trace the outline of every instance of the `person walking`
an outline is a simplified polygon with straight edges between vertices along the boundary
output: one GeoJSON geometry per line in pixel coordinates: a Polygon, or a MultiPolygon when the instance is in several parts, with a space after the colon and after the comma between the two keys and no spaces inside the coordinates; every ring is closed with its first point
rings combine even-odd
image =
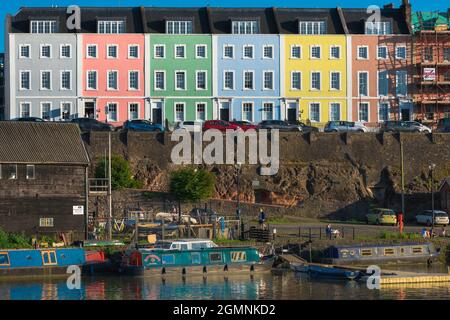
{"type": "Polygon", "coordinates": [[[259,217],[259,224],[261,229],[264,229],[264,224],[266,220],[266,216],[262,208],[260,208],[259,217]]]}
{"type": "Polygon", "coordinates": [[[400,235],[403,233],[403,229],[404,225],[403,220],[403,214],[401,211],[398,215],[398,224],[400,235]]]}

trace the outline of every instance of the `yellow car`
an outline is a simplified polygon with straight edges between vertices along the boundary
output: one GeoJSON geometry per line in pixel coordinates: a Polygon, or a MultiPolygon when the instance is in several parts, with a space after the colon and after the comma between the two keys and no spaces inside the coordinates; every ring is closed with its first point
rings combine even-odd
{"type": "Polygon", "coordinates": [[[388,225],[396,225],[397,223],[397,218],[396,214],[393,210],[385,208],[374,208],[376,209],[371,209],[369,213],[366,216],[366,220],[367,224],[375,224],[379,225],[383,224],[388,225]]]}

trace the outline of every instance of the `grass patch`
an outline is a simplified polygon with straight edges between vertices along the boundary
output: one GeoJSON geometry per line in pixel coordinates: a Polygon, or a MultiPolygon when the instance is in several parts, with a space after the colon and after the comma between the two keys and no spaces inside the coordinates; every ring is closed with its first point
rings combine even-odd
{"type": "Polygon", "coordinates": [[[251,240],[245,240],[243,241],[235,239],[228,239],[223,238],[219,239],[215,239],[214,242],[219,245],[250,245],[255,244],[255,242],[251,240]]]}
{"type": "Polygon", "coordinates": [[[395,239],[400,239],[415,240],[420,239],[422,238],[420,234],[416,233],[404,233],[400,234],[399,232],[386,231],[382,231],[379,236],[381,240],[382,239],[390,239],[388,240],[395,239]]]}

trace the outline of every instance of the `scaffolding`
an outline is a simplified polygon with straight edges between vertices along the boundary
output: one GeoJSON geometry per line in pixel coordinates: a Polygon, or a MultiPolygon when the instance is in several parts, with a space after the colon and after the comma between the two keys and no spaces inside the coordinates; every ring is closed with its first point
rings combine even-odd
{"type": "Polygon", "coordinates": [[[418,12],[414,13],[412,19],[414,58],[414,90],[415,88],[414,101],[417,112],[417,119],[434,127],[441,118],[450,118],[450,9],[446,12],[418,12]]]}

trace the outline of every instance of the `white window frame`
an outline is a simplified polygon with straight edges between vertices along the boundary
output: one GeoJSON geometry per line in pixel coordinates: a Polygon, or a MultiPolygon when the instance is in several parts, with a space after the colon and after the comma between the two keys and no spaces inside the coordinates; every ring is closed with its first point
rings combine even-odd
{"type": "Polygon", "coordinates": [[[395,48],[395,58],[399,60],[406,60],[407,58],[407,46],[404,44],[400,45],[397,45],[395,48]],[[404,57],[399,57],[398,54],[398,49],[400,48],[404,48],[405,52],[405,57],[403,58],[404,57]]]}
{"type": "Polygon", "coordinates": [[[342,119],[342,104],[341,102],[333,101],[331,102],[329,102],[329,120],[332,121],[341,121],[342,119]],[[331,106],[335,104],[339,106],[339,119],[337,120],[331,120],[332,110],[331,106]]]}
{"type": "Polygon", "coordinates": [[[235,70],[223,70],[223,90],[234,90],[235,88],[235,70]],[[226,78],[225,76],[227,72],[231,72],[232,74],[233,82],[233,86],[232,88],[228,88],[225,86],[226,82],[226,78]]]}
{"type": "Polygon", "coordinates": [[[275,87],[275,74],[274,70],[263,70],[262,77],[262,85],[263,91],[273,91],[275,87]],[[265,85],[265,74],[267,73],[271,73],[272,75],[272,88],[266,88],[265,85]]]}
{"type": "Polygon", "coordinates": [[[341,59],[342,51],[341,45],[330,45],[329,50],[329,59],[332,60],[339,60],[341,59]],[[339,57],[336,57],[338,58],[332,56],[332,48],[338,48],[339,50],[339,57]]]}
{"type": "Polygon", "coordinates": [[[136,120],[141,119],[140,114],[140,102],[134,101],[127,103],[127,114],[128,112],[127,119],[130,120],[136,120]],[[130,108],[133,104],[137,105],[137,118],[135,119],[131,119],[130,114],[131,116],[131,112],[130,108]]]}
{"type": "Polygon", "coordinates": [[[310,45],[310,60],[318,60],[322,59],[322,45],[318,45],[314,44],[315,45],[310,45]],[[320,57],[316,58],[318,57],[313,57],[312,52],[313,54],[313,48],[319,48],[320,52],[320,57]]]}
{"type": "Polygon", "coordinates": [[[185,59],[187,58],[186,45],[187,44],[175,44],[174,47],[174,59],[185,59]],[[182,47],[184,48],[183,53],[184,51],[184,56],[182,57],[177,57],[177,47],[182,47]]]}
{"type": "Polygon", "coordinates": [[[358,45],[357,48],[357,60],[369,60],[369,46],[365,45],[358,45]],[[360,57],[360,48],[366,48],[367,53],[367,57],[365,58],[360,57]]]}
{"type": "Polygon", "coordinates": [[[18,55],[19,55],[19,59],[30,59],[31,57],[31,44],[20,44],[18,50],[19,50],[18,55]],[[22,48],[24,47],[28,47],[28,51],[29,55],[28,57],[22,55],[22,48]]]}
{"type": "Polygon", "coordinates": [[[72,57],[72,45],[70,44],[60,44],[60,59],[71,59],[72,57]],[[69,48],[69,57],[66,57],[62,55],[63,48],[64,46],[68,46],[69,48]]]}
{"type": "Polygon", "coordinates": [[[389,121],[390,119],[390,106],[389,102],[385,101],[378,101],[377,106],[377,120],[378,122],[382,122],[389,121]],[[387,106],[387,120],[384,120],[380,119],[380,105],[382,104],[386,104],[387,106]]]}
{"type": "Polygon", "coordinates": [[[117,70],[107,70],[106,73],[106,81],[107,91],[119,91],[119,79],[120,81],[119,75],[119,71],[117,70]],[[116,72],[117,74],[117,88],[114,88],[110,87],[109,78],[109,76],[110,72],[116,72]]]}
{"type": "Polygon", "coordinates": [[[87,44],[86,47],[86,59],[98,59],[98,45],[96,44],[87,44]],[[89,55],[89,47],[95,47],[95,51],[96,53],[95,57],[89,55]]]}
{"type": "Polygon", "coordinates": [[[246,60],[250,60],[255,59],[255,50],[254,45],[245,44],[244,46],[243,44],[242,51],[242,59],[246,60]],[[252,57],[250,58],[245,56],[245,50],[247,47],[251,47],[252,49],[252,57]]]}
{"type": "Polygon", "coordinates": [[[19,108],[19,117],[21,117],[22,119],[23,105],[27,104],[28,105],[29,105],[29,115],[30,117],[32,115],[31,111],[32,109],[32,105],[31,101],[22,101],[21,103],[20,101],[19,108]]]}
{"type": "Polygon", "coordinates": [[[60,70],[60,90],[63,91],[67,91],[72,90],[72,70],[60,70]],[[69,72],[69,88],[63,88],[63,72],[69,72]]]}
{"type": "Polygon", "coordinates": [[[252,101],[242,101],[241,106],[241,120],[245,121],[249,121],[253,123],[255,120],[254,114],[255,112],[255,103],[252,101]],[[251,113],[252,120],[244,119],[243,114],[244,116],[244,109],[243,111],[244,105],[245,104],[251,104],[252,108],[251,113]]]}
{"type": "Polygon", "coordinates": [[[358,122],[370,122],[371,117],[370,116],[370,102],[364,101],[358,101],[358,105],[357,103],[358,109],[357,108],[358,116],[358,122]],[[367,121],[365,121],[361,120],[360,115],[361,108],[361,104],[366,104],[367,106],[367,121]]]}
{"type": "Polygon", "coordinates": [[[379,45],[381,46],[377,46],[377,60],[387,60],[389,56],[389,53],[388,46],[384,45],[379,45]],[[385,48],[386,50],[386,57],[384,58],[379,56],[379,48],[385,48]]]}
{"type": "Polygon", "coordinates": [[[204,91],[208,90],[208,74],[207,70],[196,70],[195,73],[195,79],[196,87],[196,91],[204,91]],[[198,85],[198,73],[201,73],[199,72],[204,72],[205,74],[205,88],[199,88],[198,85]]]}
{"type": "Polygon", "coordinates": [[[40,90],[43,91],[48,91],[52,90],[53,86],[52,85],[52,71],[50,70],[40,70],[40,90]],[[43,85],[42,76],[44,72],[49,72],[49,74],[50,88],[43,88],[43,85]]]}
{"type": "MultiPolygon", "coordinates": [[[[167,34],[192,34],[194,31],[194,25],[192,20],[166,20],[165,23],[165,33],[167,34]],[[178,23],[180,24],[179,28],[178,28],[180,32],[176,33],[175,32],[171,32],[169,33],[169,23],[178,23]],[[185,28],[184,26],[185,32],[183,33],[181,32],[181,24],[185,24],[185,28]]],[[[172,31],[176,30],[175,29],[173,25],[172,27],[172,31]]]]}
{"type": "Polygon", "coordinates": [[[208,103],[204,102],[199,101],[201,102],[196,102],[195,105],[195,113],[196,121],[206,121],[208,117],[207,116],[207,104],[208,103]],[[198,106],[200,105],[204,105],[205,109],[205,111],[204,109],[205,119],[199,119],[198,116],[198,106]]]}
{"type": "Polygon", "coordinates": [[[274,46],[275,45],[263,45],[262,50],[262,59],[264,59],[273,60],[275,55],[274,46]],[[273,57],[266,57],[265,54],[265,48],[271,48],[272,56],[273,57]]]}
{"type": "Polygon", "coordinates": [[[380,97],[385,97],[389,96],[389,74],[388,70],[378,70],[377,73],[377,96],[380,97]],[[380,79],[380,73],[383,73],[381,72],[386,72],[386,76],[388,83],[387,89],[387,93],[386,95],[382,94],[380,94],[380,89],[379,85],[380,79]]]}
{"type": "Polygon", "coordinates": [[[224,44],[222,50],[223,51],[222,58],[225,59],[234,59],[235,55],[235,46],[231,44],[224,44]],[[227,47],[231,47],[232,49],[232,57],[227,57],[225,54],[225,48],[227,47]]]}
{"type": "Polygon", "coordinates": [[[139,91],[140,89],[140,71],[138,70],[129,70],[128,73],[128,91],[139,91]],[[133,72],[137,72],[138,77],[137,80],[137,88],[131,88],[131,73],[133,72]]]}
{"type": "Polygon", "coordinates": [[[264,119],[263,114],[264,116],[265,111],[264,110],[264,105],[267,104],[271,104],[272,106],[272,110],[271,115],[272,113],[272,118],[270,120],[275,120],[275,103],[272,101],[262,101],[261,112],[261,119],[264,120],[268,120],[270,119],[264,119]]]}
{"type": "Polygon", "coordinates": [[[320,35],[327,34],[327,22],[324,20],[314,21],[308,20],[304,20],[306,21],[299,21],[298,26],[298,34],[303,35],[320,35]],[[301,32],[302,30],[301,24],[305,24],[306,32],[308,29],[308,24],[311,24],[311,30],[314,32],[308,33],[309,32],[303,33],[301,32]],[[314,24],[317,24],[317,27],[318,33],[315,33],[314,30],[314,24]],[[323,32],[320,31],[322,31],[320,27],[321,24],[323,24],[323,32]]]}
{"type": "Polygon", "coordinates": [[[321,91],[323,86],[322,79],[322,72],[320,71],[311,70],[310,73],[310,91],[314,91],[316,92],[321,91]],[[313,73],[319,73],[320,83],[320,87],[319,89],[313,88],[313,73]]]}
{"type": "Polygon", "coordinates": [[[70,121],[70,119],[72,115],[72,107],[73,105],[71,101],[61,101],[60,104],[60,120],[63,121],[70,121]],[[69,106],[69,118],[68,120],[64,120],[63,115],[63,110],[64,112],[63,106],[64,104],[68,104],[69,106]]]}
{"type": "Polygon", "coordinates": [[[166,55],[166,48],[165,44],[155,44],[153,48],[153,58],[156,59],[165,59],[166,55]],[[157,57],[156,52],[156,48],[158,47],[162,47],[163,49],[163,56],[161,57],[157,57]]]}
{"type": "Polygon", "coordinates": [[[242,81],[243,79],[242,85],[243,91],[248,91],[255,90],[255,71],[253,70],[243,70],[242,77],[242,81]],[[245,85],[245,76],[246,72],[252,72],[252,88],[246,88],[245,85]]]}
{"type": "Polygon", "coordinates": [[[329,78],[330,87],[330,91],[341,91],[342,89],[342,73],[340,71],[336,71],[332,70],[334,71],[330,71],[329,78]],[[332,77],[333,73],[335,73],[339,74],[339,89],[333,88],[332,85],[332,77]]]}
{"type": "Polygon", "coordinates": [[[154,91],[162,91],[166,90],[166,71],[164,70],[154,70],[154,91]],[[159,73],[163,73],[164,77],[163,86],[162,90],[161,88],[157,88],[156,83],[157,83],[156,78],[156,74],[159,73]]]}
{"type": "Polygon", "coordinates": [[[100,34],[122,34],[126,33],[126,21],[122,20],[99,20],[97,23],[97,33],[100,34]],[[104,28],[104,32],[100,32],[100,24],[103,23],[109,23],[111,24],[110,28],[110,32],[106,32],[106,25],[104,28]],[[112,24],[117,24],[116,27],[116,31],[118,32],[112,32],[112,24]],[[119,32],[121,31],[120,25],[124,26],[123,27],[123,32],[119,32]]]}
{"type": "Polygon", "coordinates": [[[319,102],[309,102],[308,107],[309,120],[314,123],[320,123],[321,121],[321,103],[319,102]],[[318,111],[319,119],[317,120],[312,120],[312,104],[318,104],[319,106],[319,113],[318,111]]]}
{"type": "Polygon", "coordinates": [[[361,70],[357,72],[357,80],[358,96],[360,96],[369,97],[370,95],[369,76],[369,73],[370,72],[361,70]],[[367,95],[365,95],[360,93],[360,74],[363,74],[361,73],[366,73],[367,75],[367,95]]]}
{"type": "Polygon", "coordinates": [[[109,59],[119,59],[119,46],[116,44],[107,44],[106,49],[106,58],[109,59]],[[110,56],[109,48],[111,47],[116,47],[116,52],[117,56],[116,57],[110,56]]]}
{"type": "Polygon", "coordinates": [[[292,70],[290,74],[290,87],[291,91],[301,91],[303,86],[302,83],[303,78],[302,75],[302,71],[296,70],[292,70]],[[293,87],[293,74],[295,73],[299,73],[300,75],[300,88],[297,88],[299,89],[293,87]]]}
{"type": "Polygon", "coordinates": [[[297,60],[302,59],[303,54],[303,50],[301,45],[293,44],[291,45],[290,46],[290,59],[292,59],[297,60]],[[294,57],[292,53],[293,53],[293,48],[300,48],[300,56],[298,57],[294,57]]]}
{"type": "Polygon", "coordinates": [[[205,44],[196,44],[195,47],[195,58],[198,59],[207,59],[208,57],[208,46],[205,44]],[[198,47],[204,47],[205,49],[205,56],[203,57],[198,56],[198,47]]]}
{"type": "Polygon", "coordinates": [[[107,111],[108,111],[106,115],[107,122],[118,122],[120,118],[119,113],[119,103],[114,101],[109,101],[106,103],[107,111]],[[116,120],[112,120],[110,117],[109,107],[111,104],[115,104],[117,109],[116,110],[116,115],[117,119],[116,120]]]}
{"type": "MultiPolygon", "coordinates": [[[[58,32],[58,25],[57,20],[31,20],[30,23],[30,33],[33,34],[49,34],[58,32]],[[49,23],[49,32],[38,32],[39,30],[38,24],[40,23],[45,24],[45,23],[49,23]],[[37,32],[33,32],[33,24],[36,23],[36,28],[37,32]],[[54,30],[52,29],[52,25],[54,26],[54,30]]],[[[44,25],[42,29],[45,31],[44,25]]]]}
{"type": "Polygon", "coordinates": [[[40,54],[39,52],[40,59],[51,59],[52,57],[52,45],[50,44],[40,44],[40,54]],[[49,50],[50,56],[48,57],[46,57],[42,55],[42,51],[43,47],[46,47],[47,46],[51,49],[49,50]]]}
{"type": "Polygon", "coordinates": [[[31,87],[32,75],[31,77],[32,73],[31,70],[19,70],[19,89],[20,91],[24,91],[31,90],[32,86],[31,87]],[[22,74],[24,73],[28,73],[29,75],[29,88],[24,88],[22,85],[22,74]]]}
{"type": "Polygon", "coordinates": [[[41,101],[40,104],[40,116],[43,120],[44,119],[43,114],[43,104],[49,104],[50,108],[49,109],[49,116],[48,120],[49,120],[53,119],[51,117],[51,113],[53,108],[52,107],[52,102],[50,101],[41,101]]]}
{"type": "Polygon", "coordinates": [[[94,91],[98,90],[98,70],[86,70],[86,91],[94,91]],[[95,88],[90,88],[89,85],[89,73],[91,72],[95,72],[96,76],[96,81],[95,88]]]}
{"type": "Polygon", "coordinates": [[[175,91],[186,91],[187,89],[187,71],[185,70],[174,70],[174,85],[175,91]],[[185,73],[184,74],[184,85],[185,87],[183,89],[179,88],[177,88],[177,79],[176,74],[179,72],[185,73]]]}
{"type": "Polygon", "coordinates": [[[257,20],[233,20],[231,24],[231,34],[260,34],[260,28],[259,21],[257,20]],[[248,33],[247,30],[247,25],[245,24],[251,24],[250,27],[250,32],[248,33]],[[244,33],[240,32],[241,30],[241,24],[244,24],[244,29],[243,27],[244,33]],[[234,32],[236,23],[238,26],[237,28],[238,32],[236,33],[234,32]],[[252,32],[255,31],[257,32],[252,32]]]}
{"type": "Polygon", "coordinates": [[[174,122],[176,122],[180,121],[180,120],[177,119],[177,113],[176,109],[177,105],[182,105],[183,107],[183,120],[181,120],[182,121],[185,121],[186,119],[186,103],[184,102],[174,101],[173,106],[174,116],[173,114],[174,120],[174,122]]]}
{"type": "Polygon", "coordinates": [[[128,44],[128,49],[127,56],[128,54],[128,59],[133,59],[135,60],[140,58],[140,45],[138,44],[128,44]],[[130,55],[130,51],[131,47],[137,47],[137,57],[133,57],[130,55]]]}

